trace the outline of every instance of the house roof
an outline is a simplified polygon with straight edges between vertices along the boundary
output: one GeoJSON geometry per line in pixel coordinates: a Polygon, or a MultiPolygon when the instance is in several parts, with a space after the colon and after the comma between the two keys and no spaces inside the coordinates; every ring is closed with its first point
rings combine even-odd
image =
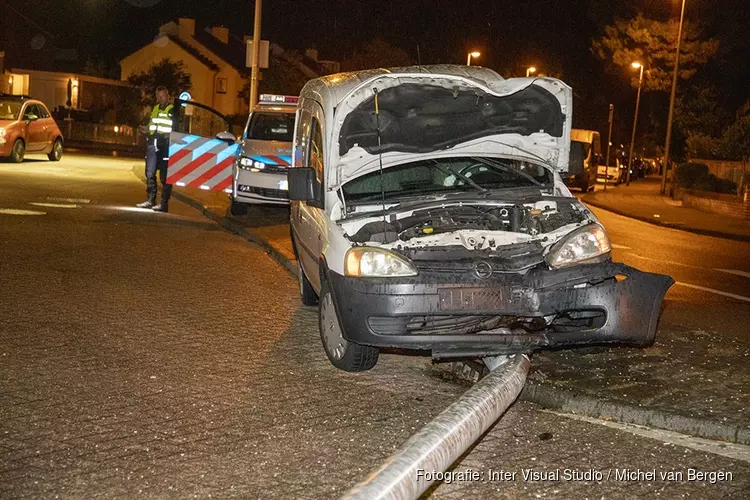
{"type": "Polygon", "coordinates": [[[165,35],[171,41],[194,57],[207,67],[217,72],[220,68],[209,59],[203,55],[196,49],[184,42],[176,36],[172,35],[165,35]]]}
{"type": "Polygon", "coordinates": [[[200,30],[196,31],[194,37],[197,42],[201,44],[221,59],[228,63],[235,69],[242,74],[248,74],[250,69],[246,67],[246,47],[244,41],[234,36],[229,35],[228,43],[225,44],[216,38],[207,29],[203,31],[200,30]]]}

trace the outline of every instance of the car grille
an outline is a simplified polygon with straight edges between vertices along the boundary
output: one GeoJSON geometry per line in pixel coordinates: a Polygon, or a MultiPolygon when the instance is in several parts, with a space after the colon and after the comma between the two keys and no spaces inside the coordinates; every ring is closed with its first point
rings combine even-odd
{"type": "Polygon", "coordinates": [[[379,317],[368,317],[368,323],[373,332],[384,335],[445,335],[468,334],[480,332],[491,334],[508,334],[512,332],[506,328],[500,327],[518,323],[518,318],[507,316],[481,315],[453,316],[434,316],[379,317]]]}
{"type": "Polygon", "coordinates": [[[257,187],[253,186],[243,185],[238,185],[238,191],[244,193],[250,193],[259,195],[267,198],[288,199],[288,191],[284,190],[257,187]]]}

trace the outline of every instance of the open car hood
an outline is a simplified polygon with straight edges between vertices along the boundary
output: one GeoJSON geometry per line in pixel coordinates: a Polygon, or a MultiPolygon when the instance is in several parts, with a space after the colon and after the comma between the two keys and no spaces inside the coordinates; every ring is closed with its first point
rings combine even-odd
{"type": "Polygon", "coordinates": [[[337,167],[328,187],[336,187],[350,180],[378,169],[381,159],[384,168],[410,161],[443,156],[501,156],[527,159],[545,165],[551,170],[563,173],[568,171],[571,125],[572,93],[570,87],[558,80],[549,78],[532,78],[496,79],[489,82],[466,76],[426,73],[396,73],[378,75],[364,82],[347,95],[337,106],[332,134],[338,145],[331,159],[337,167]]]}

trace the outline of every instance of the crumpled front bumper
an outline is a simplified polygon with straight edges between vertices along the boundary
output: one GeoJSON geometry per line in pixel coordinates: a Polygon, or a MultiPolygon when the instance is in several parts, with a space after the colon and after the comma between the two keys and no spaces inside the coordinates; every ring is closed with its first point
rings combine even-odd
{"type": "Polygon", "coordinates": [[[366,345],[426,350],[432,351],[434,357],[480,356],[529,352],[538,349],[577,345],[617,343],[645,345],[653,342],[664,296],[674,281],[668,276],[643,272],[623,264],[608,262],[599,264],[581,265],[559,270],[536,269],[524,274],[504,274],[481,278],[469,273],[458,275],[447,273],[425,272],[413,277],[397,278],[352,278],[329,272],[328,277],[344,335],[347,340],[366,345]],[[600,323],[595,327],[575,330],[550,327],[531,331],[527,329],[495,329],[465,333],[442,330],[439,334],[409,330],[404,326],[415,318],[437,318],[441,321],[480,316],[514,316],[524,318],[542,318],[577,311],[593,311],[600,315],[600,323]]]}

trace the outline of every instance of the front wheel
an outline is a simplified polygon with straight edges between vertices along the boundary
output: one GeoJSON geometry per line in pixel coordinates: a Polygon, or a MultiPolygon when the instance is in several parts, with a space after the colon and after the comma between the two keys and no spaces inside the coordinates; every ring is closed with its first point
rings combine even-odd
{"type": "Polygon", "coordinates": [[[369,370],[377,363],[379,352],[378,348],[362,345],[347,341],[344,337],[330,290],[328,284],[324,281],[321,287],[319,306],[319,324],[321,339],[327,356],[332,365],[342,370],[350,372],[357,372],[369,370]]]}
{"type": "Polygon", "coordinates": [[[52,150],[48,155],[48,159],[51,161],[58,161],[62,158],[63,152],[63,148],[62,141],[58,138],[53,145],[52,150]]]}
{"type": "Polygon", "coordinates": [[[230,211],[231,215],[247,215],[249,207],[248,204],[240,203],[231,198],[230,211]]]}
{"type": "Polygon", "coordinates": [[[13,145],[11,152],[10,158],[11,162],[16,163],[22,163],[25,155],[25,145],[21,139],[17,139],[13,145]]]}

